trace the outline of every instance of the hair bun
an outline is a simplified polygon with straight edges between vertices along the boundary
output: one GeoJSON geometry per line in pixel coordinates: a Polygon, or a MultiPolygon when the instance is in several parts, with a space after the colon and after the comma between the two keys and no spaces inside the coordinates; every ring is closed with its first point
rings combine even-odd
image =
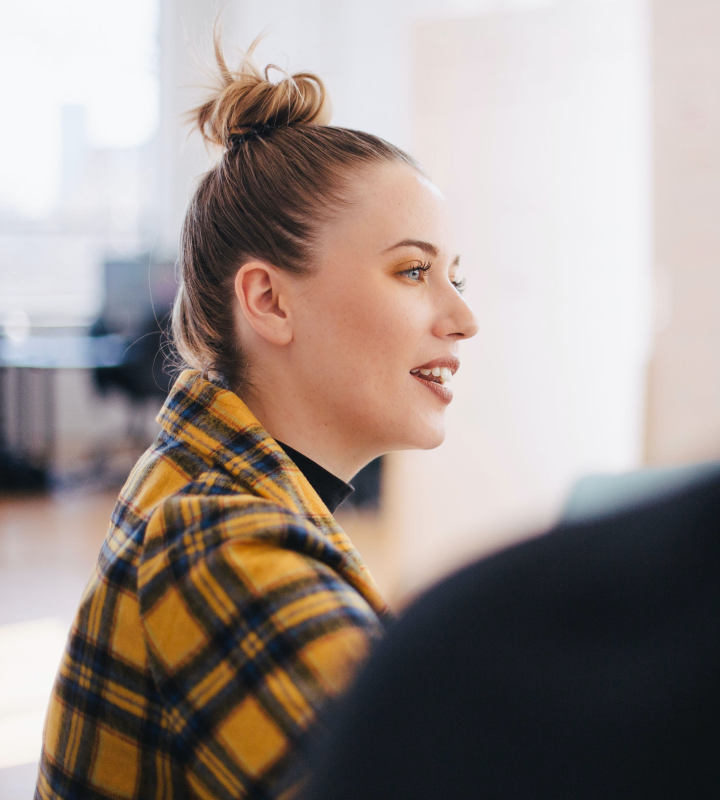
{"type": "Polygon", "coordinates": [[[213,144],[227,146],[230,136],[246,134],[263,126],[282,127],[328,124],[331,114],[329,98],[322,80],[315,74],[306,72],[289,75],[272,63],[262,70],[253,59],[253,54],[260,40],[259,36],[243,55],[239,69],[235,72],[228,68],[222,49],[220,34],[215,32],[214,48],[217,65],[217,86],[206,102],[190,113],[205,139],[213,144]],[[271,69],[276,69],[286,76],[278,82],[270,81],[268,74],[271,69]]]}

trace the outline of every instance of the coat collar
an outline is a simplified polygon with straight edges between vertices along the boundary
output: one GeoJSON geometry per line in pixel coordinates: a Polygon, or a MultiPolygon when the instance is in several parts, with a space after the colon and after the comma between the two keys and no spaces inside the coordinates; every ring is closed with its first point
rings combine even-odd
{"type": "Polygon", "coordinates": [[[384,614],[387,607],[367,567],[351,542],[305,477],[278,444],[264,429],[246,405],[237,395],[206,380],[195,370],[185,370],[179,375],[157,419],[166,434],[183,444],[208,462],[221,468],[252,493],[278,504],[309,519],[350,560],[353,582],[377,613],[384,614]]]}

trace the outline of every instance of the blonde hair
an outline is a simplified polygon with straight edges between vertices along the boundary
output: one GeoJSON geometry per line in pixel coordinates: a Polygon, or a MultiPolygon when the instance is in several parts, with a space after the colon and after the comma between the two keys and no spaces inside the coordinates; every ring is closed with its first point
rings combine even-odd
{"type": "Polygon", "coordinates": [[[205,376],[236,391],[241,388],[247,376],[247,364],[235,327],[233,313],[233,283],[238,269],[249,260],[261,260],[300,276],[311,272],[313,249],[323,225],[331,219],[334,212],[348,203],[348,188],[353,176],[369,165],[399,160],[420,169],[404,151],[371,134],[327,125],[331,114],[329,98],[322,80],[312,73],[287,74],[277,83],[267,77],[272,64],[261,70],[252,58],[258,40],[243,54],[239,69],[231,72],[225,60],[219,38],[216,33],[217,85],[208,100],[191,113],[191,118],[207,142],[225,149],[217,163],[202,179],[188,207],[182,233],[179,266],[179,286],[173,310],[172,329],[173,343],[184,365],[200,370],[205,376]]]}

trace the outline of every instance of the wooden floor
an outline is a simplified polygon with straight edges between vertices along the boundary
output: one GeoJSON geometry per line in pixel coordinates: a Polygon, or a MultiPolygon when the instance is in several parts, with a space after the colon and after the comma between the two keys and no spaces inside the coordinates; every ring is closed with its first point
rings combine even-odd
{"type": "Polygon", "coordinates": [[[77,607],[78,600],[92,570],[107,529],[116,494],[106,492],[99,494],[76,493],[71,495],[18,497],[0,499],[0,625],[51,616],[58,616],[70,622],[77,607]]]}
{"type": "MultiPolygon", "coordinates": [[[[97,558],[117,493],[104,491],[19,497],[0,497],[0,800],[29,800],[33,794],[44,711],[67,632],[97,558]]],[[[392,596],[394,575],[391,542],[380,526],[376,514],[348,511],[338,513],[338,520],[359,549],[386,595],[392,596]]]]}
{"type": "Polygon", "coordinates": [[[115,499],[115,493],[90,494],[76,493],[62,496],[31,496],[0,499],[0,799],[7,800],[28,800],[33,794],[44,711],[67,632],[100,549],[115,499]]]}

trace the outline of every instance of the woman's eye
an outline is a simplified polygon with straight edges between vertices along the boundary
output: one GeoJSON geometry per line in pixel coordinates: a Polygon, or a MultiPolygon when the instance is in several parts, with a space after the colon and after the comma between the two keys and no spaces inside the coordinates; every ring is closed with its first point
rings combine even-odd
{"type": "Polygon", "coordinates": [[[461,293],[465,290],[466,286],[466,280],[467,279],[463,278],[458,280],[452,280],[451,282],[457,291],[461,293]]]}
{"type": "Polygon", "coordinates": [[[422,282],[424,278],[424,273],[430,269],[430,264],[418,264],[403,271],[400,274],[407,277],[414,282],[422,282]]]}

